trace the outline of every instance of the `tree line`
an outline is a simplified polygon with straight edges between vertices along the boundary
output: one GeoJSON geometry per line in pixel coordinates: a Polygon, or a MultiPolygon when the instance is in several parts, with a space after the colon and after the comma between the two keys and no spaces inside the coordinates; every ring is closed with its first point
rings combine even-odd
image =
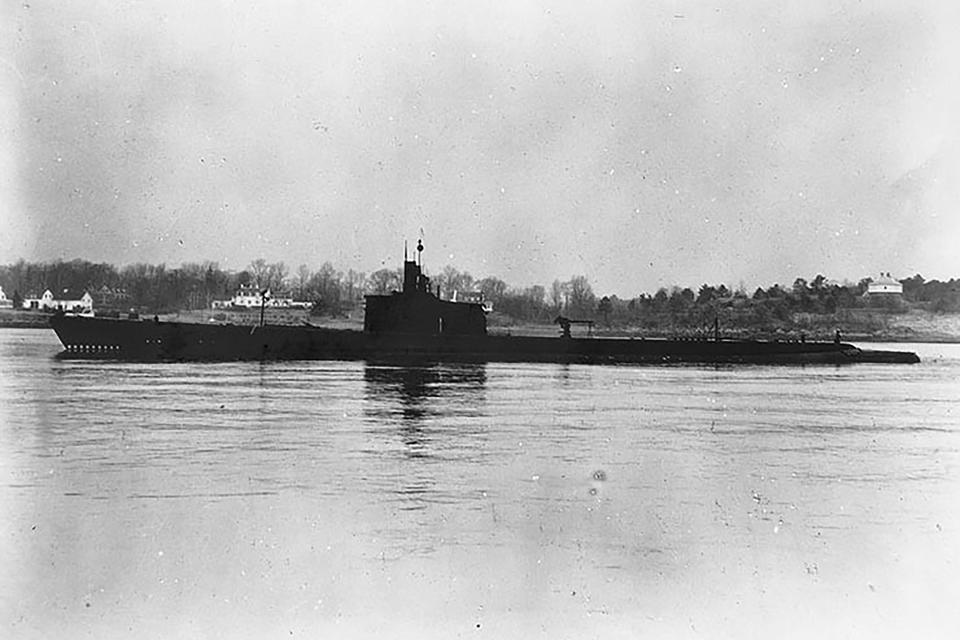
{"type": "MultiPolygon", "coordinates": [[[[794,313],[831,314],[840,310],[879,306],[892,311],[920,308],[935,312],[960,312],[960,279],[926,281],[920,274],[901,280],[903,298],[871,298],[864,295],[871,281],[868,277],[855,284],[836,284],[817,274],[812,280],[797,278],[790,287],[777,284],[748,293],[741,287],[733,291],[725,285],[701,285],[698,289],[673,287],[623,300],[614,295],[596,296],[586,276],[576,275],[565,281],[555,280],[548,286],[513,287],[495,276],[476,278],[449,265],[431,276],[432,286],[447,300],[457,292],[480,291],[497,313],[515,321],[548,322],[560,314],[576,319],[591,319],[613,326],[642,326],[652,323],[694,327],[708,324],[721,314],[750,324],[786,322],[794,313]]],[[[186,263],[172,269],[164,265],[136,264],[120,267],[78,259],[69,261],[39,262],[20,261],[0,267],[0,283],[9,297],[39,296],[47,288],[57,297],[65,290],[109,298],[108,305],[150,313],[170,312],[185,309],[209,308],[214,300],[229,300],[241,286],[253,286],[313,303],[316,313],[339,315],[361,308],[364,294],[385,294],[402,287],[402,269],[381,269],[368,274],[352,270],[341,271],[328,261],[315,270],[302,264],[293,272],[283,263],[257,259],[241,271],[222,270],[216,262],[186,263]]]]}

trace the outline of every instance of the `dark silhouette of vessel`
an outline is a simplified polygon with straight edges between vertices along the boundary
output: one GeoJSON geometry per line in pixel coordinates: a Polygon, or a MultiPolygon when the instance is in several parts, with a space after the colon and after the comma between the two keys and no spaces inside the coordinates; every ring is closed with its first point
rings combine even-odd
{"type": "Polygon", "coordinates": [[[920,361],[912,352],[865,350],[837,339],[832,342],[792,342],[722,339],[718,332],[709,340],[578,337],[571,335],[569,319],[557,318],[563,330],[559,337],[488,335],[485,310],[480,303],[444,301],[431,291],[429,278],[422,272],[420,256],[424,246],[418,242],[418,260],[405,259],[402,290],[386,295],[366,295],[363,330],[263,324],[249,325],[185,323],[145,319],[118,319],[65,315],[54,316],[50,322],[65,349],[59,357],[160,361],[282,360],[306,359],[359,360],[408,364],[439,362],[534,362],[602,364],[731,363],[774,364],[913,363],[920,361]]]}

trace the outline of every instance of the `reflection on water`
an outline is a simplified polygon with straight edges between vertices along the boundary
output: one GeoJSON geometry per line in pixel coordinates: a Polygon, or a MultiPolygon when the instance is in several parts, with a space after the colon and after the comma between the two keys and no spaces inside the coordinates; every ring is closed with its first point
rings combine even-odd
{"type": "Polygon", "coordinates": [[[916,367],[606,367],[515,364],[404,367],[338,362],[159,364],[58,361],[52,332],[0,331],[0,621],[0,637],[559,637],[934,637],[958,626],[960,543],[960,391],[960,347],[941,346],[916,367]]]}
{"type": "MultiPolygon", "coordinates": [[[[436,465],[463,465],[480,463],[486,454],[485,401],[486,366],[482,364],[442,365],[409,367],[368,364],[364,366],[364,413],[367,418],[367,432],[377,440],[381,459],[389,465],[399,464],[391,494],[399,497],[401,510],[425,510],[430,504],[455,503],[478,493],[460,486],[444,487],[441,477],[445,471],[436,465]],[[401,448],[384,447],[384,439],[397,441],[401,448]],[[399,453],[407,462],[399,463],[391,459],[399,453]]],[[[388,528],[379,533],[394,538],[388,528]]]]}
{"type": "Polygon", "coordinates": [[[369,404],[369,415],[381,419],[400,415],[405,420],[417,422],[437,413],[438,407],[461,406],[466,410],[474,409],[479,412],[483,410],[483,394],[486,383],[486,364],[441,365],[412,367],[366,364],[364,368],[365,391],[369,404]]]}

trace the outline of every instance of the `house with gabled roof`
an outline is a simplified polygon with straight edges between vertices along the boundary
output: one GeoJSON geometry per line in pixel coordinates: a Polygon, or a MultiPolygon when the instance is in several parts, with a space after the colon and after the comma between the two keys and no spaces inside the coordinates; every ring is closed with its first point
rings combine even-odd
{"type": "Polygon", "coordinates": [[[126,309],[130,306],[131,300],[131,296],[123,289],[118,287],[113,288],[103,284],[101,287],[90,292],[93,303],[98,310],[119,310],[126,309]]]}
{"type": "Polygon", "coordinates": [[[22,303],[22,308],[30,310],[51,310],[56,308],[55,299],[51,290],[47,289],[39,296],[34,293],[25,296],[22,303]]]}
{"type": "Polygon", "coordinates": [[[889,272],[885,273],[881,273],[879,278],[875,280],[871,280],[868,285],[866,295],[871,296],[900,296],[903,292],[903,284],[893,278],[889,272]]]}
{"type": "Polygon", "coordinates": [[[78,290],[74,290],[64,289],[54,302],[57,310],[69,313],[92,314],[93,310],[93,299],[89,292],[85,290],[82,293],[78,290]]]}
{"type": "Polygon", "coordinates": [[[60,311],[71,313],[91,314],[93,310],[93,299],[89,292],[72,291],[65,288],[56,298],[50,289],[46,289],[40,297],[33,295],[24,298],[22,305],[24,309],[44,311],[60,311]]]}

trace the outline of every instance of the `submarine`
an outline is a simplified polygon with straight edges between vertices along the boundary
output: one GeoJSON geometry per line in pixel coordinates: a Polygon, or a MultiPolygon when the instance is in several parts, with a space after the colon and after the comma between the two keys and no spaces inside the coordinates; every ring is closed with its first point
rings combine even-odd
{"type": "Polygon", "coordinates": [[[557,317],[562,332],[556,336],[493,335],[487,331],[486,310],[479,302],[442,300],[422,270],[422,242],[418,242],[416,260],[404,259],[402,289],[389,294],[366,295],[363,329],[339,329],[309,325],[264,324],[262,309],[260,324],[204,324],[154,319],[89,317],[65,314],[54,315],[49,322],[64,347],[58,358],[152,361],[339,360],[359,360],[402,364],[516,362],[579,364],[840,364],[873,363],[910,364],[921,361],[913,352],[863,349],[840,340],[789,342],[722,338],[716,330],[713,339],[687,339],[574,336],[569,327],[578,321],[557,317]]]}

